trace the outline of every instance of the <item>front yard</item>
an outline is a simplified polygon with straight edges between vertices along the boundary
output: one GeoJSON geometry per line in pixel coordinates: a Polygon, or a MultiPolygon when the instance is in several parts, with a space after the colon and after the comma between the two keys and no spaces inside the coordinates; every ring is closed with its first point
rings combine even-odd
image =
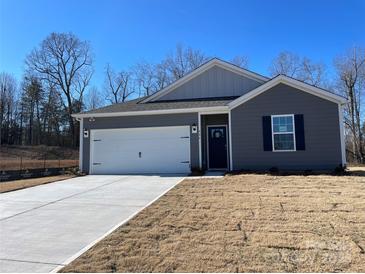
{"type": "Polygon", "coordinates": [[[365,272],[365,179],[361,170],[353,176],[279,176],[251,174],[228,176],[218,179],[185,180],[151,206],[144,210],[127,224],[121,227],[62,270],[62,272],[281,272],[335,272],[339,271],[354,272],[365,272]]]}

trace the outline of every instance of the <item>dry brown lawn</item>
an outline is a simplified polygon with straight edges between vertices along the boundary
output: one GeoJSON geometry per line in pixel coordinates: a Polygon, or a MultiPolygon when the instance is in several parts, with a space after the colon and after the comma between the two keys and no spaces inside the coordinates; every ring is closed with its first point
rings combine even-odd
{"type": "Polygon", "coordinates": [[[35,186],[39,185],[46,184],[71,178],[76,176],[74,175],[68,175],[64,174],[66,175],[51,176],[39,178],[35,178],[19,180],[12,181],[6,182],[0,182],[0,193],[8,192],[35,186]]]}
{"type": "Polygon", "coordinates": [[[365,182],[364,171],[360,170],[355,176],[332,176],[328,175],[298,176],[277,176],[252,174],[228,176],[218,179],[185,180],[155,203],[140,213],[127,224],[119,228],[61,271],[66,272],[309,272],[365,272],[365,182]]]}

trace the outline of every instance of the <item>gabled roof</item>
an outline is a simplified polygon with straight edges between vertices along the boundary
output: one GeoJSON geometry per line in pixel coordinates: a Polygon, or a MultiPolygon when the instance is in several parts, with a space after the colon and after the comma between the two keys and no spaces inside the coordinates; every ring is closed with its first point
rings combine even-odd
{"type": "Polygon", "coordinates": [[[273,87],[281,83],[311,94],[330,101],[339,104],[343,104],[347,103],[347,99],[343,97],[322,89],[306,83],[284,75],[278,75],[269,81],[264,84],[245,94],[233,101],[228,104],[229,108],[232,109],[246,102],[268,90],[273,87]]]}
{"type": "Polygon", "coordinates": [[[230,71],[254,80],[260,83],[264,83],[270,79],[261,75],[240,67],[228,62],[221,60],[217,58],[213,58],[199,67],[184,76],[163,89],[159,91],[145,99],[142,103],[153,101],[171,92],[178,87],[189,81],[211,68],[217,66],[230,71]]]}
{"type": "MultiPolygon", "coordinates": [[[[335,103],[341,105],[347,103],[347,99],[323,89],[311,85],[284,75],[279,75],[275,77],[249,92],[239,97],[204,98],[196,99],[147,102],[153,95],[148,97],[144,97],[122,103],[116,104],[85,112],[72,115],[76,118],[95,117],[107,117],[118,116],[141,115],[166,114],[175,113],[183,113],[211,111],[228,111],[246,102],[263,93],[273,87],[281,83],[335,103]]],[[[221,61],[213,58],[219,62],[223,62],[221,61]]],[[[212,65],[214,61],[210,61],[212,65]]]]}

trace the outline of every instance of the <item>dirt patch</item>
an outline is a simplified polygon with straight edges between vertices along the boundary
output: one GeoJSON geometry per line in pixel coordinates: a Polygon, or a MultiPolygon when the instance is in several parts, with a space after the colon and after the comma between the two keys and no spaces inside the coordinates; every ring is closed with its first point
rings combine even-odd
{"type": "Polygon", "coordinates": [[[29,169],[50,168],[55,168],[72,167],[78,165],[78,150],[62,147],[38,145],[40,146],[0,146],[0,171],[7,170],[25,170],[29,169]]]}
{"type": "Polygon", "coordinates": [[[72,178],[76,176],[74,175],[59,175],[57,176],[52,176],[39,178],[29,179],[20,180],[7,182],[1,182],[0,185],[0,193],[8,192],[35,186],[54,182],[72,178]]]}
{"type": "Polygon", "coordinates": [[[24,159],[32,159],[43,160],[45,155],[47,156],[47,159],[55,160],[62,159],[78,159],[78,150],[70,148],[65,147],[51,146],[40,145],[36,146],[24,146],[6,145],[2,145],[0,148],[0,159],[5,160],[5,159],[12,160],[17,159],[21,157],[24,159]]]}
{"type": "Polygon", "coordinates": [[[365,272],[365,177],[353,176],[276,176],[248,174],[242,175],[226,176],[220,179],[185,180],[151,206],[144,210],[127,224],[117,230],[62,270],[62,272],[336,272],[340,271],[353,272],[365,272]]]}
{"type": "Polygon", "coordinates": [[[52,168],[56,168],[73,167],[78,166],[78,160],[22,160],[19,159],[15,160],[1,160],[0,166],[0,170],[22,170],[33,169],[52,168]]]}

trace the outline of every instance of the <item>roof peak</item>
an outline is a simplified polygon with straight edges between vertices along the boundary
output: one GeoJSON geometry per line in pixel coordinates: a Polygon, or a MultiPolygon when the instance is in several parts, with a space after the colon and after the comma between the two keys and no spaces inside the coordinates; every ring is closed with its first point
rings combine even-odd
{"type": "Polygon", "coordinates": [[[222,68],[252,79],[258,82],[264,83],[271,79],[259,74],[231,63],[218,58],[217,57],[212,58],[184,76],[163,89],[155,93],[141,102],[145,103],[150,101],[155,100],[171,92],[178,87],[191,80],[209,69],[215,65],[216,65],[222,68]]]}

